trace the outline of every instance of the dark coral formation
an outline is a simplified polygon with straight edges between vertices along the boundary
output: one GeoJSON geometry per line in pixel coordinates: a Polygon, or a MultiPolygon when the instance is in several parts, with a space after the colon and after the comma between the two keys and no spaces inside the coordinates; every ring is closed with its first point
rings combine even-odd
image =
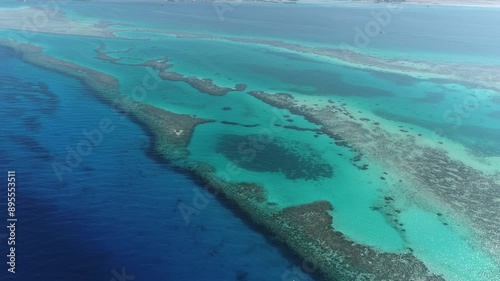
{"type": "Polygon", "coordinates": [[[220,121],[220,123],[228,125],[240,126],[250,128],[254,127],[258,127],[260,125],[258,124],[242,124],[237,122],[227,121],[220,121]]]}
{"type": "Polygon", "coordinates": [[[114,58],[105,53],[99,53],[97,57],[95,57],[101,60],[110,62],[113,63],[114,63],[119,60],[116,58],[114,58]]]}
{"type": "Polygon", "coordinates": [[[157,59],[144,62],[137,65],[143,66],[147,66],[152,68],[157,71],[162,72],[163,72],[174,65],[166,63],[168,62],[169,58],[165,57],[163,58],[157,59]]]}
{"type": "Polygon", "coordinates": [[[338,96],[358,96],[364,98],[389,97],[395,95],[391,91],[374,87],[361,85],[345,81],[340,73],[325,70],[315,69],[306,69],[284,68],[278,66],[262,65],[249,64],[241,64],[240,67],[247,69],[255,73],[265,73],[274,79],[282,82],[290,87],[288,91],[292,91],[304,94],[308,94],[316,96],[321,95],[328,95],[334,94],[338,96]],[[310,88],[305,91],[304,86],[310,88]]]}
{"type": "Polygon", "coordinates": [[[187,77],[182,74],[176,72],[166,71],[174,65],[170,64],[167,64],[168,58],[160,58],[162,59],[153,60],[143,63],[139,64],[139,65],[151,67],[159,72],[158,74],[162,79],[172,81],[180,81],[184,82],[188,84],[192,87],[204,93],[217,96],[221,96],[225,95],[229,92],[234,91],[242,91],[246,89],[246,84],[237,84],[234,88],[226,87],[222,87],[215,84],[212,79],[207,78],[187,77]]]}
{"type": "Polygon", "coordinates": [[[322,134],[321,130],[319,129],[306,128],[302,128],[297,126],[289,125],[283,126],[279,124],[273,124],[277,127],[282,127],[286,129],[289,129],[299,131],[309,131],[318,133],[322,134]]]}
{"type": "Polygon", "coordinates": [[[246,90],[247,86],[246,84],[236,84],[234,88],[234,91],[242,91],[246,90]]]}
{"type": "Polygon", "coordinates": [[[109,51],[105,52],[107,48],[107,46],[105,43],[101,43],[101,45],[97,48],[95,50],[96,53],[98,53],[98,55],[96,58],[100,60],[106,61],[117,64],[122,64],[117,62],[120,59],[118,58],[114,58],[110,56],[109,55],[109,54],[118,53],[128,53],[132,51],[133,49],[131,48],[124,50],[109,51]]]}
{"type": "Polygon", "coordinates": [[[271,172],[282,173],[289,179],[295,180],[297,179],[316,180],[320,178],[328,178],[333,177],[333,169],[323,157],[308,144],[276,138],[268,142],[264,142],[260,140],[258,135],[231,135],[227,134],[221,136],[218,140],[216,148],[216,152],[220,153],[232,161],[235,165],[248,170],[262,172],[271,172]]]}
{"type": "MultiPolygon", "coordinates": [[[[48,115],[53,114],[58,107],[60,102],[58,96],[51,91],[46,84],[42,82],[36,83],[26,81],[13,77],[6,77],[2,79],[16,85],[17,92],[2,96],[4,100],[13,104],[19,103],[23,101],[28,101],[37,105],[37,110],[42,113],[48,115]]],[[[37,121],[35,121],[36,117],[33,116],[29,118],[34,122],[27,122],[26,125],[31,126],[29,125],[37,126],[37,121]]],[[[0,83],[0,89],[8,85],[0,83]]],[[[20,109],[20,114],[25,113],[25,110],[20,109]]]]}
{"type": "Polygon", "coordinates": [[[495,140],[500,139],[500,129],[496,128],[491,128],[486,126],[468,125],[464,124],[460,126],[460,130],[456,130],[455,127],[449,124],[444,124],[440,122],[431,121],[395,114],[387,111],[375,110],[374,114],[384,119],[416,125],[434,131],[440,135],[464,144],[473,152],[479,155],[487,155],[500,156],[500,148],[495,141],[488,141],[491,140],[495,140]]]}
{"type": "Polygon", "coordinates": [[[226,87],[222,87],[214,84],[212,79],[207,78],[187,77],[179,73],[162,71],[158,75],[163,79],[171,81],[182,81],[188,84],[201,92],[217,96],[222,96],[226,95],[229,91],[242,91],[246,89],[246,85],[242,84],[238,84],[232,88],[226,87]]]}

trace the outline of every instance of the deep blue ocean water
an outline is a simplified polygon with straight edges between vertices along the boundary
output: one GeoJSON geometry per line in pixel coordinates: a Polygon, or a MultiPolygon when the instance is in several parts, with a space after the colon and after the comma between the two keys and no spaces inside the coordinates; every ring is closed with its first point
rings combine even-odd
{"type": "MultiPolygon", "coordinates": [[[[289,280],[291,271],[296,272],[297,268],[261,235],[246,225],[232,212],[213,199],[186,223],[178,208],[180,202],[193,206],[192,201],[199,188],[192,180],[165,164],[154,162],[146,153],[150,138],[138,126],[98,101],[82,83],[74,79],[36,67],[21,61],[13,51],[0,47],[0,121],[0,170],[2,181],[0,191],[0,280],[40,281],[68,281],[121,280],[152,281],[179,280],[289,280]],[[6,240],[1,234],[6,234],[6,179],[8,170],[15,170],[17,179],[16,275],[8,274],[5,254],[7,250],[6,240]],[[76,149],[79,142],[86,139],[81,130],[98,130],[101,120],[109,120],[115,128],[112,132],[103,134],[102,141],[69,172],[63,173],[61,183],[53,170],[53,163],[64,163],[68,154],[67,147],[76,149]]],[[[298,275],[295,280],[310,280],[304,275],[298,275]]]]}

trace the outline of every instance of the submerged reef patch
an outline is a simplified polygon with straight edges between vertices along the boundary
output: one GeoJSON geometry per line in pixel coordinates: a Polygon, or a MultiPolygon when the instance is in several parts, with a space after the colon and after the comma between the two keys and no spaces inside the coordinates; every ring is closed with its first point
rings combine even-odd
{"type": "Polygon", "coordinates": [[[294,85],[298,87],[307,86],[313,87],[315,90],[304,91],[299,88],[295,90],[301,93],[305,93],[317,96],[318,95],[322,95],[329,96],[333,94],[339,96],[358,96],[364,98],[389,97],[395,95],[390,91],[367,86],[357,85],[344,81],[342,75],[336,72],[321,70],[303,70],[285,69],[276,67],[248,64],[241,64],[241,67],[245,69],[249,69],[256,73],[265,74],[281,81],[288,85],[294,85]]]}
{"type": "Polygon", "coordinates": [[[315,151],[310,144],[287,140],[280,138],[274,138],[269,142],[259,144],[259,135],[240,135],[224,134],[219,137],[216,146],[216,152],[221,154],[240,167],[249,170],[259,172],[266,172],[283,173],[286,178],[293,180],[299,179],[312,180],[316,180],[320,178],[330,178],[334,175],[332,166],[324,159],[319,152],[315,151]],[[258,145],[253,146],[249,145],[252,142],[258,145]]]}
{"type": "MultiPolygon", "coordinates": [[[[456,141],[463,143],[469,149],[473,152],[480,155],[482,154],[500,156],[500,148],[495,141],[487,141],[490,140],[495,140],[500,139],[500,129],[485,127],[486,126],[469,125],[465,124],[461,125],[459,132],[452,126],[433,121],[428,121],[412,117],[395,114],[387,111],[377,110],[372,112],[377,116],[385,119],[404,123],[413,124],[432,131],[436,131],[450,139],[456,141]]],[[[491,118],[491,116],[485,115],[487,116],[491,118]]]]}
{"type": "Polygon", "coordinates": [[[424,97],[420,97],[412,98],[411,100],[418,103],[438,103],[444,101],[445,97],[445,94],[441,92],[427,92],[424,97]]]}
{"type": "MultiPolygon", "coordinates": [[[[6,100],[12,103],[17,103],[23,100],[25,100],[37,105],[37,110],[43,114],[49,115],[54,113],[58,107],[60,102],[58,96],[53,93],[48,87],[45,83],[41,82],[35,83],[21,80],[15,77],[4,77],[3,80],[16,85],[16,92],[3,96],[6,100]]],[[[4,88],[9,87],[8,85],[0,83],[0,89],[4,88]]]]}

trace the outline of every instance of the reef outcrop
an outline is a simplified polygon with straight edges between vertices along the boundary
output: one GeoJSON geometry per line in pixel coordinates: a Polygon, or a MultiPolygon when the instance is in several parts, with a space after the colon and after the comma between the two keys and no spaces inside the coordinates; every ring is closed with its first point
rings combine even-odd
{"type": "Polygon", "coordinates": [[[192,76],[186,76],[180,73],[167,70],[173,67],[173,64],[168,63],[169,58],[165,57],[148,61],[134,65],[119,62],[119,58],[115,58],[108,55],[111,53],[128,52],[132,50],[130,49],[124,51],[104,52],[107,46],[103,43],[100,47],[94,50],[98,53],[96,58],[105,61],[116,64],[135,66],[143,66],[150,67],[156,71],[158,71],[158,76],[164,80],[173,81],[179,81],[184,82],[201,92],[211,95],[218,96],[223,96],[232,91],[244,91],[248,87],[244,84],[237,84],[233,87],[225,87],[215,84],[211,78],[200,78],[192,76]]]}

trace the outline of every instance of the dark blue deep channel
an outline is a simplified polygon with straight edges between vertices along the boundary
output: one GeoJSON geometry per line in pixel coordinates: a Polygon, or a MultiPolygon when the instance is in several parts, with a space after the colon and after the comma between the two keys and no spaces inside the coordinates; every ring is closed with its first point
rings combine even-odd
{"type": "Polygon", "coordinates": [[[24,63],[11,49],[0,48],[0,197],[0,280],[39,281],[101,281],[234,280],[308,280],[303,276],[289,274],[296,269],[286,258],[261,235],[246,225],[232,212],[214,199],[186,224],[178,209],[179,203],[186,202],[190,206],[198,186],[190,178],[175,171],[166,164],[157,163],[146,155],[149,139],[140,127],[96,99],[80,81],[24,63]],[[70,171],[63,170],[61,183],[54,172],[53,163],[64,164],[69,151],[85,138],[81,131],[98,129],[101,120],[109,120],[114,125],[114,131],[103,134],[102,141],[70,171]],[[9,274],[7,262],[7,170],[16,170],[16,274],[9,274]]]}

